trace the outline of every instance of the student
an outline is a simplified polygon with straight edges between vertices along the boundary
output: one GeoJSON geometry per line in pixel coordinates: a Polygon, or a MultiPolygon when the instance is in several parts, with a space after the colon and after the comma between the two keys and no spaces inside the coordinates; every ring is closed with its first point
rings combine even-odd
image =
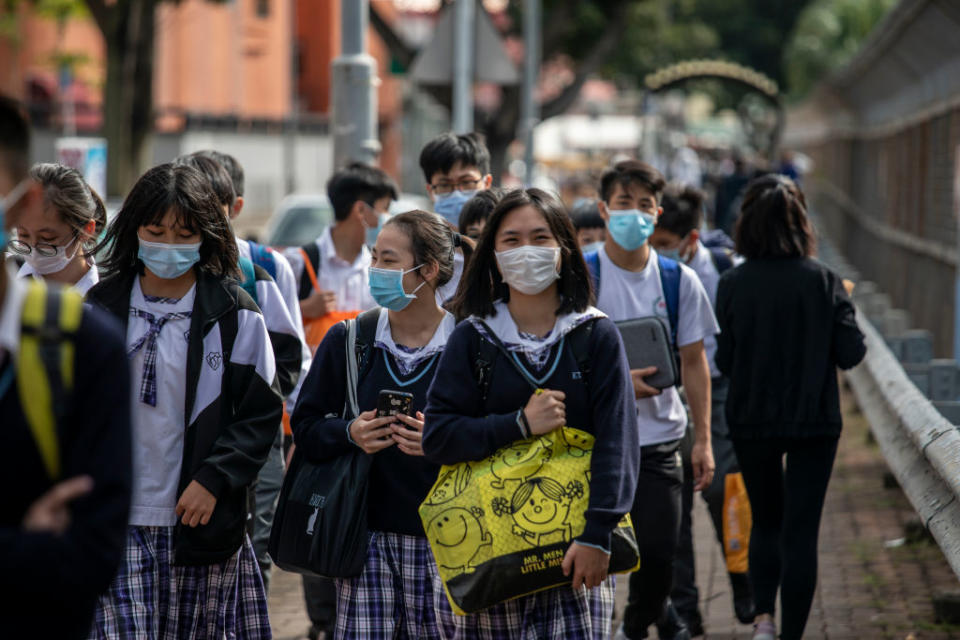
{"type": "MultiPolygon", "coordinates": [[[[480,191],[490,188],[492,181],[490,170],[490,155],[482,135],[477,133],[459,134],[447,132],[433,139],[425,145],[420,154],[419,163],[425,179],[427,192],[433,201],[435,212],[442,216],[453,229],[459,228],[460,213],[465,204],[480,191]]],[[[440,289],[438,296],[442,303],[454,297],[464,269],[463,253],[457,251],[455,273],[449,283],[440,289]]]]}
{"type": "MultiPolygon", "coordinates": [[[[661,211],[659,203],[665,183],[661,174],[648,164],[627,159],[606,170],[601,179],[599,210],[607,225],[606,241],[600,250],[587,256],[597,288],[597,306],[615,321],[654,316],[662,318],[670,327],[674,346],[679,352],[682,379],[694,425],[695,439],[691,455],[696,491],[710,485],[714,469],[710,433],[710,373],[703,340],[717,332],[717,325],[704,287],[690,268],[658,255],[647,243],[661,211]]],[[[687,426],[687,413],[676,387],[659,392],[643,380],[657,370],[652,366],[631,371],[642,460],[632,514],[640,547],[641,569],[630,577],[630,591],[621,632],[627,639],[644,638],[647,630],[664,612],[671,585],[679,532],[683,473],[678,450],[687,426]]],[[[688,637],[682,625],[675,631],[674,638],[688,637]]]]}
{"type": "Polygon", "coordinates": [[[352,317],[376,305],[366,286],[371,257],[367,244],[367,231],[379,227],[380,217],[387,212],[391,201],[398,198],[398,188],[384,171],[361,163],[354,163],[335,173],[327,183],[327,194],[333,208],[335,222],[314,242],[299,248],[288,250],[286,254],[297,277],[299,297],[308,346],[315,351],[327,330],[341,320],[352,317]]]}
{"type": "MultiPolygon", "coordinates": [[[[130,496],[130,469],[129,378],[121,328],[107,313],[80,305],[79,294],[37,281],[20,279],[5,265],[0,265],[0,431],[0,448],[7,458],[0,471],[0,481],[6,489],[0,502],[0,590],[2,596],[3,636],[13,638],[52,638],[78,640],[87,636],[99,594],[108,587],[122,558],[130,496]],[[61,417],[52,423],[56,430],[53,451],[58,451],[59,467],[52,475],[32,429],[39,402],[38,390],[17,369],[26,356],[21,350],[22,341],[31,334],[23,325],[24,309],[39,291],[41,305],[55,297],[62,304],[69,297],[80,311],[80,322],[73,338],[61,343],[58,352],[72,343],[72,387],[64,396],[66,403],[61,417]],[[22,402],[30,398],[29,410],[22,402]]],[[[0,247],[24,217],[42,219],[46,190],[28,174],[29,128],[21,109],[12,101],[0,96],[0,247]]]]}
{"type": "Polygon", "coordinates": [[[717,312],[721,327],[716,358],[718,367],[730,380],[726,413],[731,437],[751,504],[753,523],[750,542],[749,570],[756,600],[757,621],[754,640],[773,640],[778,636],[774,619],[777,591],[781,588],[782,624],[780,639],[795,640],[802,638],[817,582],[817,543],[820,518],[842,426],[836,370],[855,367],[865,356],[864,338],[857,325],[854,308],[839,277],[814,259],[815,236],[807,217],[805,198],[797,186],[787,177],[770,175],[753,180],[746,190],[735,234],[737,250],[747,261],[722,276],[717,293],[717,312]]]}
{"type": "MultiPolygon", "coordinates": [[[[286,405],[292,409],[302,382],[309,370],[311,354],[305,340],[297,292],[296,278],[291,267],[282,254],[262,245],[235,236],[240,258],[247,260],[264,270],[275,282],[300,343],[301,353],[301,364],[295,387],[285,397],[286,405]]],[[[255,507],[251,535],[252,542],[262,574],[265,591],[269,591],[272,562],[268,553],[268,542],[284,472],[283,445],[283,429],[279,429],[267,461],[257,476],[254,494],[255,507]]],[[[190,154],[211,160],[224,169],[229,177],[234,197],[227,214],[232,222],[238,217],[244,207],[244,170],[233,156],[216,151],[207,150],[190,154]]],[[[278,332],[282,343],[288,343],[287,332],[290,326],[282,315],[275,313],[276,296],[257,296],[258,302],[263,299],[261,306],[272,339],[278,332]]],[[[223,173],[210,171],[210,180],[222,181],[223,173]]],[[[283,422],[285,427],[289,427],[289,417],[285,409],[283,422]]],[[[263,279],[257,287],[269,287],[269,280],[263,279]]],[[[276,361],[283,360],[276,352],[278,344],[274,343],[276,361]]],[[[218,191],[227,193],[225,186],[218,191]]],[[[199,164],[209,167],[208,163],[199,164]]]]}
{"type": "MultiPolygon", "coordinates": [[[[705,195],[696,188],[679,184],[671,184],[666,188],[661,203],[663,210],[649,243],[661,255],[687,265],[697,274],[711,302],[715,306],[717,286],[722,273],[742,262],[741,258],[726,248],[707,248],[700,239],[705,195]]],[[[716,467],[712,483],[700,493],[707,504],[719,545],[724,549],[723,524],[726,474],[739,471],[724,414],[728,382],[715,366],[716,338],[711,335],[703,339],[711,374],[711,444],[716,467]]],[[[693,480],[689,462],[689,450],[684,446],[684,477],[680,545],[676,561],[671,601],[693,636],[703,635],[702,617],[699,610],[699,595],[696,584],[692,532],[693,480]]],[[[735,615],[744,624],[751,623],[755,615],[748,574],[730,572],[730,577],[735,615]]]]}
{"type": "Polygon", "coordinates": [[[496,188],[489,188],[477,192],[463,207],[459,216],[459,231],[461,235],[469,237],[474,242],[478,241],[487,221],[495,207],[503,196],[503,190],[496,188]]]}
{"type": "Polygon", "coordinates": [[[359,577],[335,580],[338,596],[336,638],[439,638],[433,601],[445,601],[444,593],[433,593],[437,571],[417,510],[435,481],[440,466],[424,459],[421,444],[426,397],[441,353],[455,326],[454,317],[439,306],[434,292],[453,276],[453,254],[460,237],[432,213],[413,211],[392,217],[380,232],[372,252],[369,289],[380,307],[359,315],[358,342],[371,347],[358,376],[357,397],[362,413],[351,423],[338,417],[346,398],[345,325],[335,325],[322,342],[292,420],[297,446],[321,461],[358,447],[373,457],[368,498],[370,544],[365,568],[359,577]],[[389,389],[413,394],[412,416],[375,417],[379,392],[389,389]]]}
{"type": "Polygon", "coordinates": [[[207,180],[197,169],[166,163],[150,170],[137,181],[101,244],[108,250],[102,266],[108,277],[89,292],[89,301],[106,309],[126,325],[127,350],[134,376],[131,402],[134,428],[134,488],[124,565],[98,605],[92,638],[161,637],[195,638],[218,637],[270,638],[266,600],[255,556],[245,532],[248,489],[266,459],[280,419],[281,397],[270,339],[261,312],[238,284],[237,249],[227,220],[207,180]]]}
{"type": "Polygon", "coordinates": [[[70,286],[83,296],[99,279],[93,256],[88,253],[107,222],[106,210],[101,199],[76,170],[59,164],[42,163],[32,166],[29,177],[43,189],[43,205],[26,210],[19,216],[15,236],[7,245],[12,252],[22,258],[24,262],[17,275],[21,277],[31,276],[70,286]]]}
{"type": "Polygon", "coordinates": [[[582,251],[587,253],[599,250],[606,238],[606,224],[599,211],[597,199],[578,199],[571,211],[571,218],[577,233],[577,239],[582,251]]]}
{"type": "Polygon", "coordinates": [[[494,211],[467,270],[453,305],[458,316],[466,318],[450,336],[428,397],[422,447],[428,460],[442,464],[479,460],[514,441],[549,432],[566,424],[591,432],[597,438],[591,461],[590,499],[584,532],[570,545],[562,564],[572,583],[489,607],[478,614],[451,616],[438,609],[445,638],[536,638],[597,639],[609,637],[615,582],[607,576],[611,530],[631,507],[640,458],[636,430],[632,424],[633,406],[632,387],[619,334],[605,314],[590,306],[590,282],[569,219],[560,201],[540,189],[508,193],[494,211]],[[475,360],[487,332],[483,322],[515,355],[515,359],[546,391],[531,395],[529,384],[515,368],[498,359],[491,364],[488,384],[477,380],[475,360]],[[584,377],[568,338],[571,333],[588,329],[587,348],[591,368],[584,377]]]}

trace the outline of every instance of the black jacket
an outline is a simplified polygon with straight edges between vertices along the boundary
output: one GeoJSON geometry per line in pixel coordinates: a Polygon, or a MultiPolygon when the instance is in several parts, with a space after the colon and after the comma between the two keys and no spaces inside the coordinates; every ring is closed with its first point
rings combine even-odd
{"type": "Polygon", "coordinates": [[[854,308],[838,276],[815,259],[753,259],[725,273],[720,280],[717,297],[717,316],[721,330],[716,357],[718,368],[731,379],[726,410],[731,436],[737,438],[832,436],[840,434],[841,422],[836,368],[848,369],[858,364],[865,355],[864,337],[857,326],[854,308]]]}
{"type": "MultiPolygon", "coordinates": [[[[13,383],[0,399],[0,451],[4,451],[4,464],[0,466],[0,486],[5,487],[0,500],[0,613],[3,619],[0,637],[82,639],[87,637],[98,597],[110,584],[120,563],[126,539],[131,485],[129,371],[122,332],[116,321],[101,310],[86,308],[74,341],[73,391],[68,397],[64,419],[57,424],[61,462],[60,480],[89,474],[94,481],[91,493],[71,503],[71,525],[63,535],[23,531],[21,524],[29,506],[52,487],[33,436],[23,413],[18,384],[13,383]]],[[[12,365],[9,356],[0,367],[0,372],[12,365]]]]}
{"type": "MultiPolygon", "coordinates": [[[[247,490],[265,461],[281,418],[282,403],[272,350],[261,313],[249,295],[232,280],[221,280],[203,272],[198,272],[196,295],[190,325],[185,396],[185,431],[183,460],[178,495],[194,479],[218,498],[210,523],[193,528],[177,523],[174,540],[174,563],[180,565],[207,565],[221,562],[232,556],[242,543],[247,512],[247,490]]],[[[126,324],[134,275],[125,274],[102,281],[88,292],[87,300],[104,308],[126,324]]]]}

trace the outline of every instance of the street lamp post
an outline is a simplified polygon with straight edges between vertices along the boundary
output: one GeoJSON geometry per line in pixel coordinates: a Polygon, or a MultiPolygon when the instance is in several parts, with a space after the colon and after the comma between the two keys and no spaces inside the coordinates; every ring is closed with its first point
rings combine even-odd
{"type": "Polygon", "coordinates": [[[352,161],[359,161],[375,165],[381,148],[377,133],[377,100],[376,89],[379,84],[375,60],[367,52],[367,37],[369,4],[368,0],[341,0],[341,54],[332,63],[332,89],[333,97],[332,132],[334,144],[334,165],[337,169],[352,161]]]}
{"type": "Polygon", "coordinates": [[[524,0],[524,18],[523,27],[525,48],[522,93],[522,106],[521,131],[525,147],[524,159],[525,169],[524,183],[528,187],[532,185],[534,164],[534,129],[539,119],[539,107],[536,102],[535,92],[538,85],[540,62],[541,0],[524,0]]]}
{"type": "Polygon", "coordinates": [[[452,129],[459,134],[470,133],[473,129],[473,113],[474,41],[475,0],[456,0],[454,5],[453,72],[452,82],[453,100],[452,129]]]}

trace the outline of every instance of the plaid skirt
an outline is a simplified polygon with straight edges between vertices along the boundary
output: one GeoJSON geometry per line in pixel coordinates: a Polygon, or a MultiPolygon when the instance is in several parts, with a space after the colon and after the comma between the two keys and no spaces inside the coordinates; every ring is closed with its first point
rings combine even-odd
{"type": "Polygon", "coordinates": [[[252,640],[269,640],[272,636],[267,609],[267,603],[257,562],[248,538],[233,557],[222,563],[204,566],[173,566],[173,527],[150,527],[137,526],[129,528],[124,558],[118,574],[104,595],[99,598],[90,639],[115,640],[134,638],[147,638],[161,640],[209,639],[252,640]]]}
{"type": "Polygon", "coordinates": [[[441,609],[452,615],[426,538],[386,532],[371,532],[366,563],[360,577],[335,580],[337,592],[337,606],[335,638],[341,640],[360,638],[367,640],[418,639],[439,640],[443,637],[437,626],[437,610],[441,609]]]}
{"type": "MultiPolygon", "coordinates": [[[[442,640],[549,640],[560,638],[567,640],[605,640],[610,638],[615,594],[615,576],[611,576],[597,588],[574,591],[571,586],[562,586],[498,604],[475,614],[460,616],[453,614],[449,606],[437,611],[442,640]]],[[[438,575],[435,579],[435,589],[444,589],[438,575]]]]}

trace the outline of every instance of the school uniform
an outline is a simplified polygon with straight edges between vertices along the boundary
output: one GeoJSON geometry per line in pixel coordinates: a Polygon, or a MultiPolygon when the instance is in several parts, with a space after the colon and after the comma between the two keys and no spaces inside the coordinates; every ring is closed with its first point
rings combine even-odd
{"type": "Polygon", "coordinates": [[[3,637],[77,639],[87,637],[98,597],[109,585],[122,558],[129,509],[131,474],[130,461],[129,372],[120,324],[100,309],[84,308],[80,324],[72,341],[74,346],[73,373],[74,387],[57,428],[60,457],[60,481],[82,475],[93,478],[92,492],[70,504],[71,524],[63,535],[25,531],[21,526],[28,508],[56,483],[49,476],[24,412],[15,373],[20,351],[22,313],[28,286],[9,267],[7,285],[0,314],[0,448],[6,459],[0,470],[0,485],[5,488],[0,504],[0,597],[3,637]]]}
{"type": "MultiPolygon", "coordinates": [[[[368,521],[370,544],[363,573],[357,578],[335,580],[338,598],[335,638],[439,638],[435,609],[447,603],[442,587],[436,592],[436,569],[417,509],[438,477],[439,466],[423,457],[406,455],[394,445],[372,455],[368,493],[368,521]]],[[[335,325],[321,342],[292,418],[296,447],[309,457],[321,460],[348,453],[356,447],[349,434],[350,421],[340,418],[346,397],[345,325],[335,325]]],[[[423,411],[441,353],[455,325],[453,316],[447,313],[428,344],[415,350],[395,343],[391,333],[388,310],[381,308],[370,360],[358,374],[357,399],[360,411],[375,409],[380,390],[394,390],[414,394],[412,412],[423,411]]]]}
{"type": "MultiPolygon", "coordinates": [[[[90,289],[99,282],[99,273],[92,257],[88,257],[87,261],[90,267],[77,283],[73,284],[71,288],[85,296],[90,289]]],[[[17,278],[24,278],[30,276],[37,278],[42,278],[43,276],[37,273],[33,267],[28,262],[24,262],[17,273],[17,278]]]]}
{"type": "MultiPolygon", "coordinates": [[[[504,302],[497,302],[495,315],[483,320],[540,387],[565,392],[567,424],[595,435],[596,441],[591,460],[591,488],[585,528],[577,542],[609,551],[611,531],[631,506],[640,461],[637,430],[633,426],[634,409],[632,387],[620,336],[612,322],[596,309],[559,316],[553,329],[544,339],[519,332],[504,302]],[[589,338],[590,371],[585,381],[565,337],[585,321],[595,323],[589,338]]],[[[485,400],[476,376],[475,365],[486,329],[473,317],[460,324],[449,339],[428,397],[423,445],[427,458],[437,463],[448,464],[484,459],[506,444],[525,438],[517,413],[528,403],[532,388],[525,378],[499,354],[489,369],[489,385],[485,400]]],[[[476,614],[465,616],[440,616],[444,638],[607,638],[613,610],[614,581],[612,577],[596,589],[575,591],[567,585],[496,605],[476,614]]]]}
{"type": "MultiPolygon", "coordinates": [[[[679,451],[680,443],[687,427],[687,411],[676,388],[671,387],[652,397],[635,400],[636,426],[641,452],[642,463],[631,517],[636,524],[642,567],[630,577],[630,595],[624,617],[624,630],[631,637],[642,637],[641,633],[659,617],[671,588],[673,569],[680,529],[683,471],[679,451]]],[[[601,278],[596,306],[616,321],[655,316],[668,322],[668,311],[656,252],[651,247],[645,269],[635,272],[619,268],[607,255],[605,248],[598,250],[601,278]]],[[[676,335],[677,347],[683,347],[713,336],[719,331],[709,299],[697,275],[687,265],[679,264],[680,275],[676,335]]]]}
{"type": "Polygon", "coordinates": [[[91,638],[149,637],[219,637],[236,634],[246,638],[270,637],[266,601],[255,558],[245,532],[248,488],[266,458],[280,419],[281,399],[275,362],[263,316],[250,297],[232,279],[220,279],[197,269],[197,284],[179,301],[143,295],[137,274],[113,276],[90,290],[89,301],[113,313],[125,326],[133,374],[132,403],[134,435],[134,486],[125,559],[117,578],[101,599],[91,638]],[[176,503],[186,486],[194,479],[218,499],[208,524],[192,528],[180,524],[175,512],[176,503]]]}

